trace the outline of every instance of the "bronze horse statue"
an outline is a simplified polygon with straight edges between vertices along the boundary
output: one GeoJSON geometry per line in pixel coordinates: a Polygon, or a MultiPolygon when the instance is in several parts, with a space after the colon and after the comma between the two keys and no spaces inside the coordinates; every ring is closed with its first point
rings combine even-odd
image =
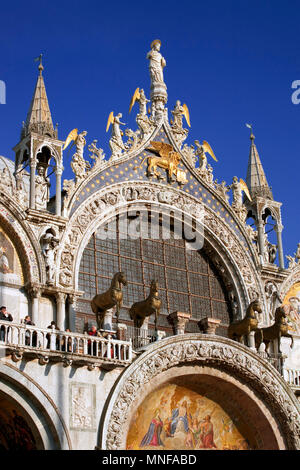
{"type": "Polygon", "coordinates": [[[158,317],[161,305],[161,300],[159,297],[158,289],[158,285],[157,281],[153,280],[151,282],[149,296],[145,300],[134,303],[131,307],[129,311],[130,317],[134,322],[134,326],[139,328],[143,325],[145,318],[149,316],[154,313],[155,315],[155,331],[157,331],[157,325],[158,317]]]}
{"type": "Polygon", "coordinates": [[[91,306],[92,310],[96,315],[96,319],[99,330],[102,326],[104,317],[106,311],[112,307],[116,306],[116,313],[117,323],[119,322],[119,318],[120,308],[121,307],[123,298],[122,285],[127,286],[127,281],[124,272],[117,272],[113,277],[111,283],[110,288],[105,292],[101,294],[97,294],[91,301],[91,306]]]}
{"type": "Polygon", "coordinates": [[[257,299],[250,303],[246,311],[245,317],[241,320],[230,324],[228,328],[228,337],[237,341],[241,343],[243,335],[249,335],[250,332],[257,329],[258,324],[258,320],[256,314],[256,313],[262,313],[262,307],[260,301],[257,299]]]}
{"type": "Polygon", "coordinates": [[[293,336],[288,333],[288,329],[289,327],[286,321],[286,314],[285,310],[283,306],[279,306],[275,311],[275,321],[272,326],[257,329],[255,336],[255,345],[257,350],[258,350],[262,342],[265,344],[265,350],[268,354],[269,343],[273,340],[278,339],[278,353],[281,353],[280,346],[281,341],[281,337],[287,337],[291,339],[291,343],[290,347],[293,348],[293,336]]]}

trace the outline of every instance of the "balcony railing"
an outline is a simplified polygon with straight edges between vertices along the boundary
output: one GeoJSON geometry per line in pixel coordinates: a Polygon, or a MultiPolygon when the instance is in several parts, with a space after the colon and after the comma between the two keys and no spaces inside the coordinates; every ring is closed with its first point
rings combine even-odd
{"type": "Polygon", "coordinates": [[[53,329],[44,329],[29,325],[12,323],[13,322],[0,321],[0,344],[10,351],[14,350],[47,354],[53,357],[59,355],[67,357],[71,357],[78,362],[82,358],[88,358],[97,362],[128,363],[132,362],[132,348],[131,341],[123,341],[112,338],[112,332],[101,332],[106,336],[92,336],[83,334],[61,331],[53,329]]]}
{"type": "Polygon", "coordinates": [[[300,391],[300,369],[291,369],[285,368],[287,369],[284,369],[283,373],[285,381],[287,382],[293,387],[299,388],[300,391]]]}

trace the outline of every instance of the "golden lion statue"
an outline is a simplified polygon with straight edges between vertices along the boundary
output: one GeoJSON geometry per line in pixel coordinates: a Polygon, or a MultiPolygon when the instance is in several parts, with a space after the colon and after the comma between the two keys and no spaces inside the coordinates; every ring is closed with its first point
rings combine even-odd
{"type": "Polygon", "coordinates": [[[171,182],[174,174],[177,179],[177,168],[181,158],[180,154],[178,152],[174,151],[173,147],[169,144],[162,142],[150,141],[151,146],[147,149],[153,152],[157,152],[160,156],[147,156],[141,161],[140,168],[146,159],[148,159],[148,175],[154,175],[159,178],[161,178],[161,174],[157,171],[157,167],[159,167],[167,170],[169,179],[171,182]]]}

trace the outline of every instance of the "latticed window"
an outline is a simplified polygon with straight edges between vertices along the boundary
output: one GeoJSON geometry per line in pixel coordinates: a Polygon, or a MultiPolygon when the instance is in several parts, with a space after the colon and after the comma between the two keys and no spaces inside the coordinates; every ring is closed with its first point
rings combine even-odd
{"type": "Polygon", "coordinates": [[[83,321],[89,321],[93,319],[89,304],[94,295],[101,293],[109,288],[113,275],[119,271],[124,271],[128,284],[123,290],[123,306],[120,318],[124,321],[131,322],[127,311],[133,303],[145,299],[149,293],[151,279],[157,280],[162,304],[159,326],[164,329],[171,328],[166,319],[167,315],[175,311],[187,312],[192,314],[191,320],[188,324],[186,330],[191,332],[198,331],[197,322],[206,316],[221,319],[220,334],[224,334],[225,328],[229,323],[229,304],[224,286],[215,268],[210,261],[203,250],[198,251],[189,248],[185,240],[175,238],[172,231],[168,239],[152,239],[139,236],[135,239],[125,238],[119,216],[112,231],[110,225],[101,228],[93,234],[83,253],[79,271],[79,290],[84,291],[84,295],[78,303],[77,312],[78,322],[82,327],[83,321]],[[79,318],[85,319],[79,322],[79,318]]]}

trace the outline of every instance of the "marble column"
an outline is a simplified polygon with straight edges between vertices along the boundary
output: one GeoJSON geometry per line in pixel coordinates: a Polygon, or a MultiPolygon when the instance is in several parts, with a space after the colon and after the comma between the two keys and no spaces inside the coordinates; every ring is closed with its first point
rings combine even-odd
{"type": "Polygon", "coordinates": [[[39,300],[41,296],[41,289],[38,287],[32,287],[29,292],[29,295],[31,299],[31,319],[34,324],[38,327],[42,327],[46,325],[41,325],[41,319],[39,313],[39,300]]]}
{"type": "Polygon", "coordinates": [[[56,186],[55,205],[55,213],[57,216],[61,216],[61,185],[62,169],[60,165],[59,167],[57,163],[56,168],[56,186]]]}
{"type": "Polygon", "coordinates": [[[57,320],[56,323],[59,329],[63,331],[65,330],[66,326],[66,317],[65,304],[67,295],[66,294],[61,292],[57,292],[56,295],[57,316],[57,320]]]}
{"type": "Polygon", "coordinates": [[[69,295],[68,296],[68,309],[67,313],[68,317],[67,321],[68,327],[71,331],[71,332],[75,332],[76,327],[75,323],[76,313],[75,311],[76,305],[77,296],[72,294],[71,294],[69,295]]]}
{"type": "Polygon", "coordinates": [[[112,329],[112,322],[113,316],[115,312],[115,307],[112,308],[107,310],[106,311],[103,318],[102,329],[104,330],[111,331],[112,329]]]}
{"type": "Polygon", "coordinates": [[[248,336],[248,345],[250,349],[256,352],[255,341],[255,331],[251,331],[248,336]]]}
{"type": "Polygon", "coordinates": [[[261,262],[263,265],[265,257],[264,256],[265,252],[264,233],[264,229],[262,221],[259,219],[257,224],[258,240],[259,255],[260,255],[261,262]]]}
{"type": "Polygon", "coordinates": [[[186,323],[190,320],[191,314],[183,312],[176,311],[168,315],[167,319],[169,322],[173,327],[174,336],[175,335],[185,334],[185,329],[186,323]]]}
{"type": "Polygon", "coordinates": [[[275,229],[277,237],[278,255],[279,266],[282,270],[283,269],[285,268],[284,261],[283,247],[282,240],[282,235],[283,225],[279,224],[278,223],[275,227],[275,229]]]}
{"type": "Polygon", "coordinates": [[[30,209],[35,209],[35,178],[36,164],[36,160],[35,158],[31,158],[30,161],[30,198],[29,205],[30,209]]]}

